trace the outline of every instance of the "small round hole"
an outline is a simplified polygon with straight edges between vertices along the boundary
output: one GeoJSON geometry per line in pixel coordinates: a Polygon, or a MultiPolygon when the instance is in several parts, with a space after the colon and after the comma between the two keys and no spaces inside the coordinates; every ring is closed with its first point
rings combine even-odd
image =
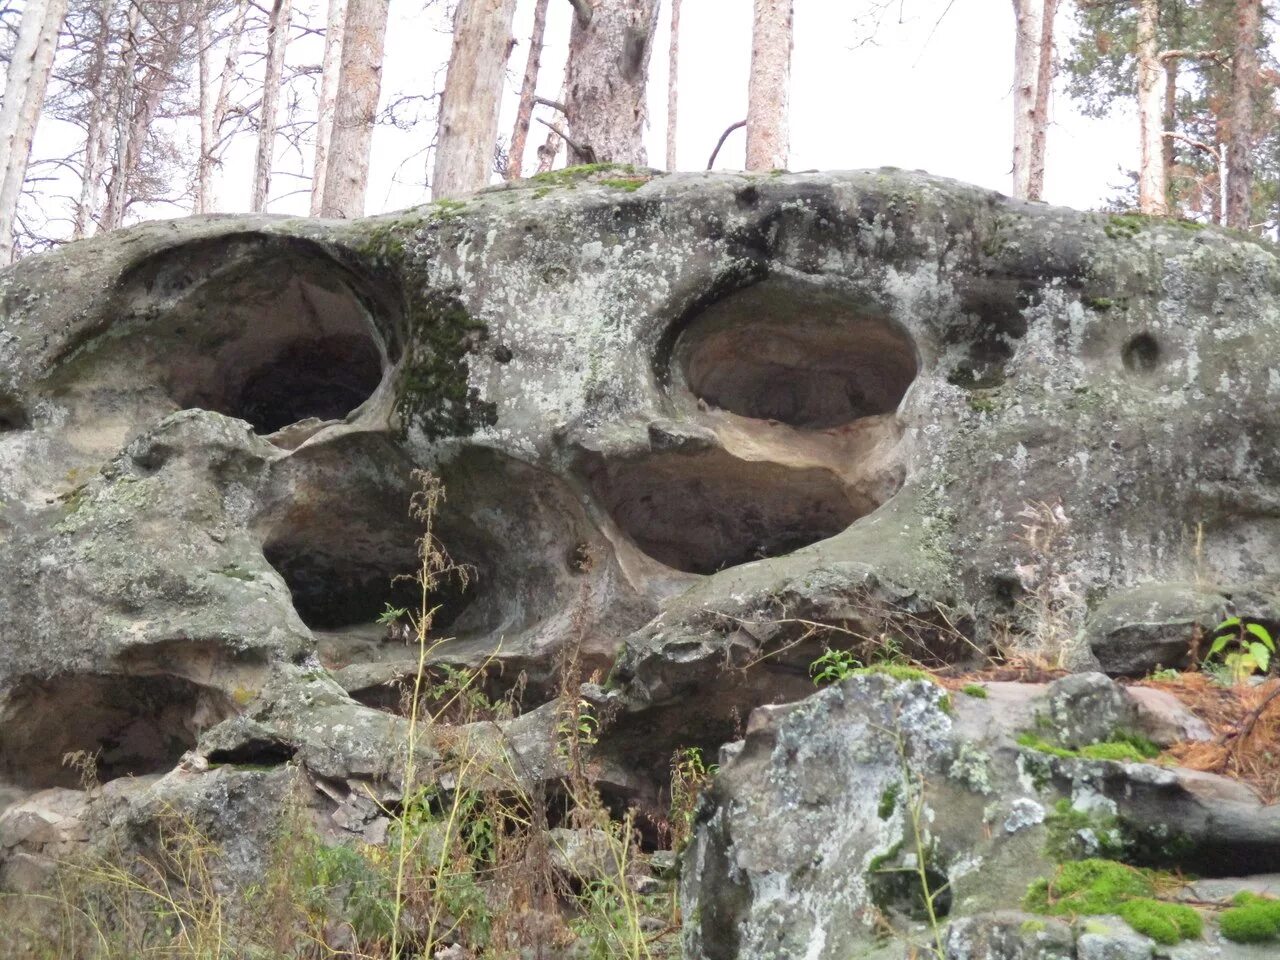
{"type": "Polygon", "coordinates": [[[1145,332],[1136,335],[1127,342],[1122,351],[1122,359],[1124,367],[1131,372],[1146,373],[1154,371],[1159,364],[1160,356],[1159,344],[1151,334],[1145,332]]]}

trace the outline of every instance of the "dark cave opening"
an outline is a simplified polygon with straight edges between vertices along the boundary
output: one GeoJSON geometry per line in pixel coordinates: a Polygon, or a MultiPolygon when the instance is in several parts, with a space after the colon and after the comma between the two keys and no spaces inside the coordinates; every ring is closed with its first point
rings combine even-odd
{"type": "Polygon", "coordinates": [[[364,292],[358,278],[317,252],[295,247],[252,248],[255,254],[227,252],[228,265],[212,272],[166,312],[163,325],[151,329],[144,350],[165,366],[170,395],[180,407],[208,409],[248,421],[258,433],[267,434],[308,418],[327,421],[344,419],[374,394],[391,362],[373,307],[393,300],[364,292]]]}
{"type": "Polygon", "coordinates": [[[293,343],[247,376],[233,404],[234,415],[250,422],[258,433],[270,433],[303,419],[338,420],[364,402],[377,387],[382,375],[382,365],[376,347],[369,338],[350,335],[334,335],[313,340],[293,343]]]}
{"type": "Polygon", "coordinates": [[[802,285],[770,280],[737,292],[712,305],[682,332],[674,353],[690,392],[706,403],[744,417],[775,421],[809,429],[830,429],[863,417],[895,412],[917,372],[916,350],[910,338],[878,310],[802,285]]]}
{"type": "Polygon", "coordinates": [[[73,754],[93,758],[97,781],[105,782],[122,777],[168,772],[195,743],[200,733],[237,712],[233,704],[223,692],[176,676],[69,673],[46,679],[31,679],[23,682],[9,699],[0,724],[0,780],[31,788],[74,787],[82,785],[82,771],[66,759],[73,754]]]}
{"type": "MultiPolygon", "coordinates": [[[[318,535],[315,529],[293,531],[264,545],[264,556],[288,584],[296,612],[308,627],[319,630],[336,630],[376,622],[387,607],[405,609],[417,617],[423,601],[422,590],[416,575],[420,564],[411,529],[397,536],[343,536],[340,530],[334,538],[318,535]]],[[[428,602],[436,610],[431,624],[435,631],[449,628],[474,601],[481,581],[481,570],[461,556],[455,560],[465,570],[466,580],[455,574],[441,576],[428,602]]]]}
{"type": "Polygon", "coordinates": [[[670,567],[690,573],[709,574],[730,566],[788,553],[841,532],[866,512],[853,503],[841,479],[826,469],[794,468],[768,462],[742,460],[719,450],[692,454],[672,453],[602,465],[592,476],[597,493],[618,524],[647,555],[670,567]]]}

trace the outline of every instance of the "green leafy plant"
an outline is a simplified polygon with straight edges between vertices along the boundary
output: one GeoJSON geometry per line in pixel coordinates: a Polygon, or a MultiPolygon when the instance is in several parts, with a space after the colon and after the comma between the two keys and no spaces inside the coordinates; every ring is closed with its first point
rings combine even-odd
{"type": "Polygon", "coordinates": [[[1206,662],[1218,657],[1225,668],[1232,684],[1239,684],[1255,674],[1267,672],[1276,649],[1275,642],[1270,633],[1263,625],[1233,616],[1222,621],[1213,631],[1214,637],[1206,658],[1206,662]]]}
{"type": "Polygon", "coordinates": [[[407,608],[399,607],[401,608],[393,607],[390,603],[386,603],[383,610],[378,616],[376,622],[380,625],[389,626],[397,623],[408,616],[409,612],[407,608]]]}
{"type": "Polygon", "coordinates": [[[828,649],[810,664],[809,671],[815,686],[824,686],[842,681],[853,675],[854,671],[863,665],[850,651],[844,650],[828,649]]]}
{"type": "Polygon", "coordinates": [[[693,821],[698,797],[710,784],[719,769],[717,764],[707,764],[700,748],[692,747],[678,750],[672,759],[671,798],[669,818],[670,844],[673,850],[681,850],[691,837],[693,821]]]}

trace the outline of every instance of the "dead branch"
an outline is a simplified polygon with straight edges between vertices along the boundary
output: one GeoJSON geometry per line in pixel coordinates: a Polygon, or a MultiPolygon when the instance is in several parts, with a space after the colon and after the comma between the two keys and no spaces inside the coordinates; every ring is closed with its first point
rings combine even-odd
{"type": "Polygon", "coordinates": [[[579,143],[574,141],[558,126],[538,116],[537,120],[552,130],[572,148],[582,159],[585,164],[593,164],[597,162],[593,148],[589,145],[579,143]]]}
{"type": "Polygon", "coordinates": [[[729,126],[721,135],[711,155],[707,165],[707,170],[711,170],[720,151],[730,134],[738,129],[746,126],[746,120],[744,119],[729,126]]]}

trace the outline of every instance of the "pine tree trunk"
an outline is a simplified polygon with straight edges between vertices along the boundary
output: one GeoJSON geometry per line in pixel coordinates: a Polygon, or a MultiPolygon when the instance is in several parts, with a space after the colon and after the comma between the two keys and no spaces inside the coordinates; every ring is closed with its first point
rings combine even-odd
{"type": "Polygon", "coordinates": [[[788,104],[793,28],[793,0],[755,0],[746,133],[746,170],[784,169],[787,165],[789,151],[788,104]]]}
{"type": "Polygon", "coordinates": [[[121,225],[126,204],[127,182],[133,172],[129,166],[128,147],[137,89],[138,59],[138,31],[142,20],[139,0],[130,3],[121,60],[119,91],[116,104],[114,130],[111,136],[114,152],[106,192],[106,202],[99,224],[100,231],[109,231],[121,225]]]}
{"type": "Polygon", "coordinates": [[[370,151],[380,95],[382,64],[389,0],[348,0],[348,4],[337,90],[333,126],[330,138],[321,215],[327,217],[355,218],[363,215],[367,186],[370,151]]]}
{"type": "Polygon", "coordinates": [[[85,85],[90,97],[80,192],[73,223],[72,239],[77,240],[86,237],[98,213],[102,164],[109,146],[109,130],[108,122],[110,86],[107,60],[111,33],[112,0],[101,0],[97,13],[98,32],[85,76],[85,85]]]}
{"type": "Polygon", "coordinates": [[[1164,111],[1161,77],[1163,73],[1158,54],[1158,25],[1159,7],[1158,0],[1139,0],[1137,35],[1137,95],[1140,135],[1139,186],[1139,209],[1144,214],[1162,216],[1167,214],[1167,186],[1164,175],[1163,117],[1164,111]]]}
{"type": "Polygon", "coordinates": [[[666,153],[666,167],[669,172],[677,171],[678,66],[679,62],[679,39],[681,4],[682,0],[672,0],[670,27],[666,153]]]}
{"type": "Polygon", "coordinates": [[[461,0],[456,11],[452,49],[440,111],[439,132],[432,183],[432,195],[435,200],[471,193],[487,185],[493,164],[505,67],[512,45],[511,29],[516,0],[461,0]]]}
{"type": "Polygon", "coordinates": [[[14,227],[18,203],[29,162],[32,143],[44,100],[58,39],[67,8],[67,0],[27,0],[8,73],[3,107],[0,111],[0,191],[0,265],[10,262],[13,255],[14,227]]]}
{"type": "MultiPolygon", "coordinates": [[[[1172,57],[1164,60],[1165,82],[1164,107],[1162,118],[1162,124],[1165,131],[1175,130],[1177,95],[1177,79],[1179,68],[1178,58],[1172,57]]],[[[1171,184],[1173,179],[1173,171],[1176,155],[1176,146],[1173,137],[1163,137],[1162,159],[1164,169],[1163,174],[1165,185],[1171,184]]]]}
{"type": "Polygon", "coordinates": [[[322,67],[321,88],[317,110],[316,141],[310,207],[311,216],[320,216],[322,212],[325,184],[329,163],[329,151],[334,119],[347,11],[347,0],[329,0],[322,67]]]}
{"type": "Polygon", "coordinates": [[[1054,26],[1058,0],[1042,0],[1040,23],[1040,33],[1036,53],[1037,68],[1030,148],[1030,165],[1026,198],[1030,200],[1042,200],[1044,188],[1049,102],[1052,88],[1054,55],[1054,26]]]}
{"type": "Polygon", "coordinates": [[[1226,204],[1226,226],[1247,230],[1251,224],[1253,173],[1253,118],[1255,94],[1259,83],[1258,45],[1260,40],[1261,0],[1236,0],[1234,50],[1231,80],[1231,102],[1227,149],[1228,174],[1226,204]]]}
{"type": "MultiPolygon", "coordinates": [[[[570,163],[614,162],[644,165],[648,162],[642,136],[647,118],[646,95],[649,63],[659,0],[595,0],[588,17],[578,11],[573,20],[566,73],[566,110],[568,126],[570,163]]],[[[580,0],[574,7],[588,9],[587,0],[580,0]]]]}
{"type": "Polygon", "coordinates": [[[212,205],[212,165],[209,161],[212,149],[212,112],[211,42],[208,11],[202,3],[197,19],[198,116],[200,137],[196,168],[193,214],[202,214],[208,212],[212,205]]]}
{"type": "Polygon", "coordinates": [[[540,71],[540,64],[544,41],[549,0],[536,0],[528,55],[520,95],[517,117],[510,144],[507,179],[513,180],[521,178],[534,105],[537,81],[540,71]]]}
{"type": "Polygon", "coordinates": [[[139,30],[143,22],[141,4],[136,0],[131,4],[121,71],[122,78],[115,136],[115,155],[107,192],[107,202],[99,228],[104,232],[121,226],[130,204],[151,125],[167,93],[178,75],[178,65],[183,52],[183,39],[194,11],[192,7],[183,5],[174,7],[178,15],[160,31],[150,36],[147,48],[151,59],[140,62],[139,30]]]}
{"type": "Polygon", "coordinates": [[[1012,90],[1014,120],[1013,129],[1012,176],[1012,196],[1021,199],[1030,199],[1033,153],[1032,144],[1035,130],[1037,79],[1040,60],[1038,54],[1042,31],[1037,0],[1013,0],[1015,20],[1014,73],[1012,90]]]}
{"type": "Polygon", "coordinates": [[[291,0],[274,0],[270,15],[267,38],[267,52],[262,91],[254,182],[250,208],[254,212],[264,211],[268,199],[277,127],[277,111],[291,16],[291,0]]]}
{"type": "MultiPolygon", "coordinates": [[[[201,50],[204,57],[201,63],[201,153],[198,160],[197,185],[197,213],[210,213],[217,207],[213,184],[213,173],[221,147],[221,130],[228,112],[231,86],[235,76],[241,42],[246,24],[249,5],[248,0],[239,0],[231,26],[216,95],[209,97],[213,79],[210,66],[205,62],[212,54],[201,41],[201,50]]],[[[197,23],[197,30],[202,31],[201,25],[197,23]]]]}

